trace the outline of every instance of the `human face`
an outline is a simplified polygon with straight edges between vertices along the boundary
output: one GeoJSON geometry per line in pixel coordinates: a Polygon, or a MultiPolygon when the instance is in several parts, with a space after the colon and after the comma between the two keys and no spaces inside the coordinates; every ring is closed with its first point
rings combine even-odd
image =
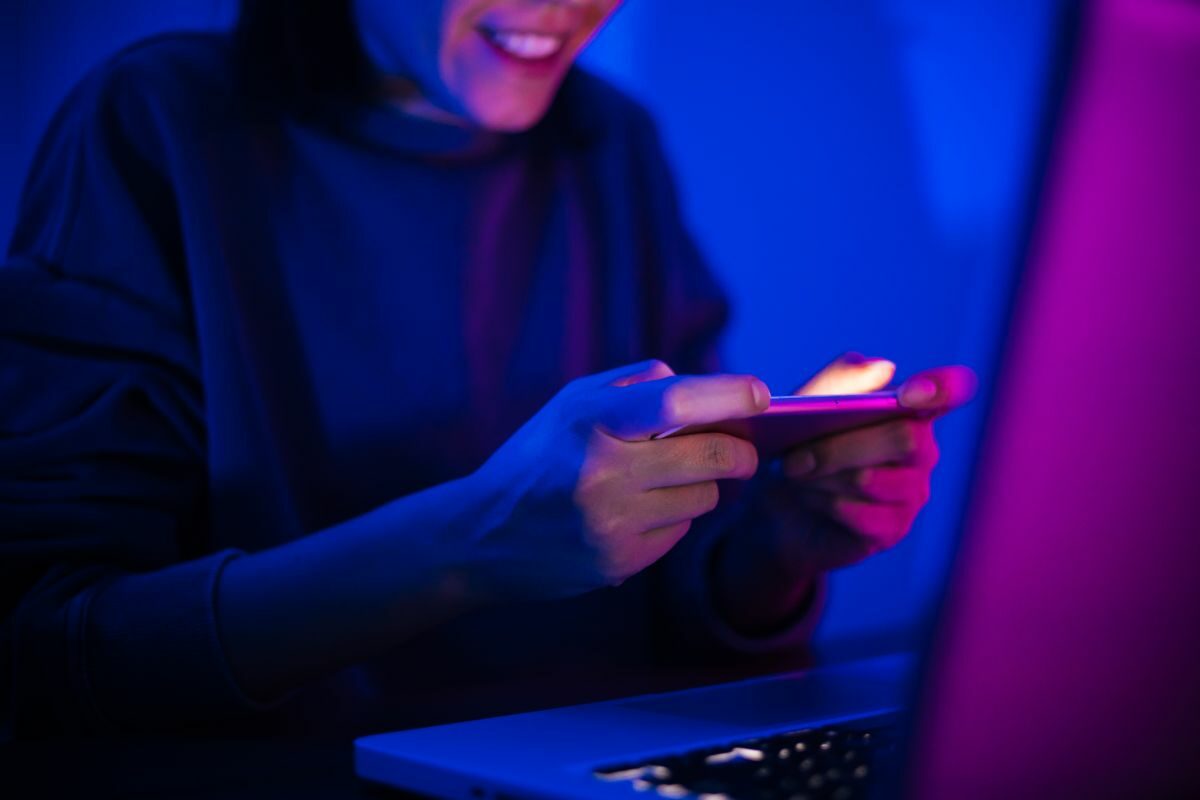
{"type": "Polygon", "coordinates": [[[572,62],[624,0],[353,0],[356,23],[368,56],[384,76],[412,81],[423,102],[468,124],[499,131],[522,131],[534,125],[544,116],[572,62]]]}

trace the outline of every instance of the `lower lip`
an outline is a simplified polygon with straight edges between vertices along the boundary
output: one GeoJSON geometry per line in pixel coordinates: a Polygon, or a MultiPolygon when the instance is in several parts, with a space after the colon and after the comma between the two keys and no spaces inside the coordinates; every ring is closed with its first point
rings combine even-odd
{"type": "Polygon", "coordinates": [[[519,57],[509,52],[495,42],[485,32],[479,32],[479,36],[488,46],[492,52],[501,58],[505,63],[534,74],[546,74],[554,72],[562,61],[567,49],[566,42],[559,50],[545,57],[533,59],[519,57]]]}

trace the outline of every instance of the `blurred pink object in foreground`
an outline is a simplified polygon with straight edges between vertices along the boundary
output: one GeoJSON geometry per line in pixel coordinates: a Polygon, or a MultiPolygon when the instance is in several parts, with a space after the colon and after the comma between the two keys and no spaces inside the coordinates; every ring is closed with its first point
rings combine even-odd
{"type": "Polygon", "coordinates": [[[1098,0],[1088,5],[1077,70],[1056,144],[1028,272],[1021,292],[964,548],[964,568],[956,574],[932,672],[932,702],[921,721],[912,793],[923,800],[1030,797],[1200,797],[1200,270],[1200,3],[1183,0],[1098,0]]]}

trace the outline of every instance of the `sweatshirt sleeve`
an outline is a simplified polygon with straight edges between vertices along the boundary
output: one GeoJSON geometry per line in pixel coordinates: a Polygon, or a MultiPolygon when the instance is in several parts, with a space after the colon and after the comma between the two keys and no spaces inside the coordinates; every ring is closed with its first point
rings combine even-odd
{"type": "MultiPolygon", "coordinates": [[[[656,233],[654,255],[657,292],[653,319],[648,327],[657,346],[656,353],[678,373],[703,374],[720,369],[719,339],[729,319],[731,310],[725,294],[684,222],[674,182],[657,130],[648,115],[640,116],[640,172],[647,181],[643,192],[656,233]]],[[[736,536],[749,525],[780,525],[757,499],[761,495],[753,484],[733,502],[726,502],[715,512],[696,521],[687,535],[663,561],[659,574],[664,584],[660,606],[672,638],[691,650],[731,653],[770,654],[806,647],[823,609],[826,584],[825,575],[814,576],[811,590],[802,604],[787,615],[787,623],[768,635],[747,635],[727,624],[713,600],[712,581],[719,541],[736,536]]],[[[752,484],[763,481],[761,474],[752,484]]]]}
{"type": "Polygon", "coordinates": [[[220,571],[236,552],[204,552],[206,469],[204,399],[172,191],[156,152],[154,108],[117,61],[85,80],[54,119],[31,169],[8,257],[0,268],[0,613],[4,630],[0,659],[3,716],[0,738],[111,730],[149,730],[242,709],[249,705],[230,678],[213,616],[213,593],[220,571]]]}

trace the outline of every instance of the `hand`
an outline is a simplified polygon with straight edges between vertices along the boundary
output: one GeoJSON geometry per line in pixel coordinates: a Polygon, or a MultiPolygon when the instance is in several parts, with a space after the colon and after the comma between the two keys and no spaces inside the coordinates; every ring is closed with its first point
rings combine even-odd
{"type": "MultiPolygon", "coordinates": [[[[918,513],[929,500],[931,473],[940,456],[933,430],[933,420],[971,399],[977,382],[969,368],[952,366],[925,371],[907,381],[898,392],[902,406],[923,412],[918,417],[892,421],[831,436],[790,452],[784,457],[782,469],[802,505],[835,524],[816,527],[798,556],[820,571],[846,566],[897,544],[910,530],[918,513]]],[[[892,362],[849,354],[832,363],[799,390],[798,394],[853,394],[884,389],[896,372],[892,362]]]]}
{"type": "Polygon", "coordinates": [[[714,509],[718,502],[717,479],[753,477],[758,463],[755,448],[739,438],[717,433],[651,440],[653,434],[675,427],[752,416],[767,408],[770,390],[755,377],[728,375],[678,377],[663,362],[653,361],[575,380],[557,395],[525,425],[471,478],[481,489],[481,525],[467,555],[474,576],[503,597],[546,598],[567,596],[622,582],[661,558],[685,535],[694,519],[714,509]]]}

